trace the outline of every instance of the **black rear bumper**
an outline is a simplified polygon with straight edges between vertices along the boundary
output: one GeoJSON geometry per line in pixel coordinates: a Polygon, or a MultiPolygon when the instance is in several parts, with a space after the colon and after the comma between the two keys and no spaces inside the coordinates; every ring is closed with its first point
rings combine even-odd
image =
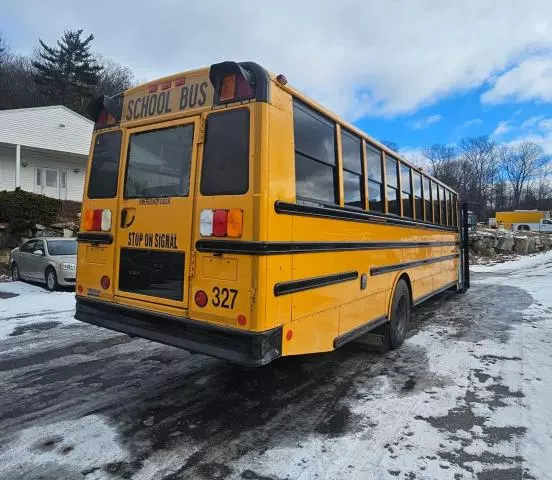
{"type": "Polygon", "coordinates": [[[282,327],[262,332],[252,332],[213,325],[203,322],[110,303],[77,297],[75,318],[87,323],[180,348],[248,366],[259,366],[267,364],[281,355],[282,327]]]}

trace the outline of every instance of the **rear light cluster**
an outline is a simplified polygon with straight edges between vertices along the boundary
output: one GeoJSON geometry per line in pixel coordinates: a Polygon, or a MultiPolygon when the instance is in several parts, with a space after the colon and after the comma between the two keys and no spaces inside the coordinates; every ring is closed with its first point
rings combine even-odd
{"type": "Polygon", "coordinates": [[[200,216],[200,235],[206,237],[212,236],[219,237],[230,237],[234,238],[241,237],[243,229],[243,210],[239,209],[228,209],[230,210],[218,209],[213,210],[209,209],[207,210],[202,210],[200,216]]]}
{"type": "Polygon", "coordinates": [[[95,209],[93,210],[86,210],[84,213],[84,230],[89,231],[104,231],[106,232],[111,230],[112,216],[111,210],[107,209],[95,209]]]}

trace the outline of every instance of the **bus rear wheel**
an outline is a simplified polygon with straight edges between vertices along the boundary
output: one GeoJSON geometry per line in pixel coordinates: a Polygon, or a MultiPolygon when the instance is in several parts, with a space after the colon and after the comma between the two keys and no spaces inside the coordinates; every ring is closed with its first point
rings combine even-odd
{"type": "Polygon", "coordinates": [[[411,315],[411,302],[409,288],[404,280],[400,280],[396,286],[391,306],[391,310],[389,326],[390,334],[390,349],[397,349],[404,342],[410,321],[411,315]]]}

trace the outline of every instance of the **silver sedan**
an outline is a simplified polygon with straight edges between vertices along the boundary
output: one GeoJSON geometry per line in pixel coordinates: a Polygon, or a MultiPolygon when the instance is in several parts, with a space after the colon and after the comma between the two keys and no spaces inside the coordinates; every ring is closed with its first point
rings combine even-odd
{"type": "Polygon", "coordinates": [[[76,279],[76,263],[77,243],[75,239],[60,237],[53,237],[49,238],[32,238],[10,252],[10,264],[13,281],[26,280],[44,283],[50,291],[56,290],[59,286],[74,286],[76,279]]]}

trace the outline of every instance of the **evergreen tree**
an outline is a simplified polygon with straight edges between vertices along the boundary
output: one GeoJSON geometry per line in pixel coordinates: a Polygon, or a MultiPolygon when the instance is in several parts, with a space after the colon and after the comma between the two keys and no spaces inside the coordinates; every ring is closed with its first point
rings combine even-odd
{"type": "Polygon", "coordinates": [[[57,41],[57,47],[48,46],[39,38],[40,46],[37,56],[32,63],[34,70],[33,78],[42,93],[48,98],[48,102],[52,104],[61,104],[83,114],[86,105],[94,94],[102,68],[95,60],[90,51],[90,44],[94,37],[91,33],[85,40],[81,38],[83,30],[65,31],[61,39],[57,41]]]}

